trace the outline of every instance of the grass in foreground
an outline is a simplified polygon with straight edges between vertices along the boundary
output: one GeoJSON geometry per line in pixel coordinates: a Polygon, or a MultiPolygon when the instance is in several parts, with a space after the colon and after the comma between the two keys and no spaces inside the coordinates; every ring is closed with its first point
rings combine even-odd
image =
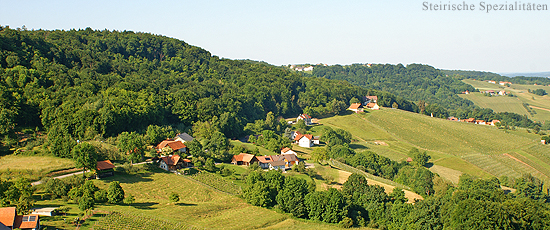
{"type": "Polygon", "coordinates": [[[0,157],[0,178],[20,177],[21,176],[25,177],[31,180],[38,180],[45,176],[49,173],[56,171],[67,169],[74,168],[74,162],[69,159],[52,156],[34,155],[26,156],[28,155],[15,155],[8,155],[0,157]]]}

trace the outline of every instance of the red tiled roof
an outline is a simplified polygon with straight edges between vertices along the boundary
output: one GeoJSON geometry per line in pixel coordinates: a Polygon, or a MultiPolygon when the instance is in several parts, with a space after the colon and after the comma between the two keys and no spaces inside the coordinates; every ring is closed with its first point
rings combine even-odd
{"type": "Polygon", "coordinates": [[[238,154],[240,155],[234,155],[233,158],[236,162],[237,161],[249,162],[249,163],[253,160],[255,156],[251,154],[243,153],[238,154]]]}
{"type": "Polygon", "coordinates": [[[492,120],[493,125],[495,123],[500,123],[500,120],[492,120]]]}
{"type": "Polygon", "coordinates": [[[270,157],[272,156],[256,156],[256,160],[257,158],[259,162],[264,163],[268,163],[273,161],[274,160],[270,157]]]}
{"type": "Polygon", "coordinates": [[[366,107],[367,105],[367,108],[372,108],[377,104],[375,103],[374,103],[370,102],[372,103],[367,103],[366,107]]]}
{"type": "Polygon", "coordinates": [[[115,168],[115,167],[110,160],[106,160],[104,161],[99,161],[98,160],[96,169],[99,170],[104,170],[111,169],[115,168]]]}
{"type": "Polygon", "coordinates": [[[296,141],[300,140],[303,136],[302,134],[300,134],[296,135],[297,136],[293,139],[296,141]]]}
{"type": "Polygon", "coordinates": [[[5,225],[8,226],[14,226],[14,222],[16,215],[16,208],[14,207],[7,207],[3,208],[0,208],[0,222],[5,225]]]}
{"type": "Polygon", "coordinates": [[[183,159],[184,162],[191,163],[191,160],[187,159],[183,159]]]}
{"type": "Polygon", "coordinates": [[[175,141],[171,139],[169,139],[163,141],[157,145],[156,149],[160,150],[166,147],[167,146],[171,148],[172,150],[176,151],[178,150],[187,147],[183,143],[179,141],[175,141]]]}
{"type": "Polygon", "coordinates": [[[35,214],[31,215],[17,216],[15,219],[14,228],[23,229],[32,229],[36,228],[38,224],[39,216],[35,214]]]}
{"type": "Polygon", "coordinates": [[[172,150],[176,151],[181,149],[186,148],[185,144],[179,141],[172,141],[174,142],[170,142],[167,144],[172,150]]]}
{"type": "Polygon", "coordinates": [[[173,166],[177,165],[177,164],[181,158],[179,155],[174,155],[170,156],[165,156],[161,157],[161,160],[165,162],[168,165],[175,165],[173,166]]]}
{"type": "Polygon", "coordinates": [[[378,100],[378,97],[376,96],[365,96],[369,99],[374,100],[378,100]]]}
{"type": "Polygon", "coordinates": [[[475,120],[475,118],[469,118],[464,120],[466,122],[474,122],[475,120]]]}
{"type": "Polygon", "coordinates": [[[308,119],[312,117],[307,114],[301,114],[299,117],[306,119],[308,119]]]}
{"type": "Polygon", "coordinates": [[[354,103],[350,105],[349,109],[351,110],[355,109],[355,110],[363,106],[359,103],[354,103]]]}
{"type": "Polygon", "coordinates": [[[291,150],[290,148],[286,147],[282,149],[281,152],[284,153],[285,153],[291,150]]]}

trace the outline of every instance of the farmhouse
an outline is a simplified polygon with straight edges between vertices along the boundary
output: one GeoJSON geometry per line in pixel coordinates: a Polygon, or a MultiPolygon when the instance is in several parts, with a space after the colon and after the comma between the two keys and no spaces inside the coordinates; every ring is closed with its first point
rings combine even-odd
{"type": "Polygon", "coordinates": [[[474,118],[470,118],[462,120],[464,122],[471,123],[475,123],[476,119],[474,118]]]}
{"type": "Polygon", "coordinates": [[[492,84],[496,84],[496,81],[490,80],[487,81],[487,82],[492,84]]]}
{"type": "Polygon", "coordinates": [[[4,208],[0,208],[0,229],[29,229],[36,230],[40,229],[39,216],[35,214],[27,215],[17,215],[15,207],[6,207],[4,208]]]}
{"type": "Polygon", "coordinates": [[[241,153],[238,155],[234,155],[232,158],[231,163],[235,165],[244,165],[249,166],[255,162],[258,161],[256,157],[254,155],[245,153],[241,153]]]}
{"type": "Polygon", "coordinates": [[[188,134],[186,133],[180,133],[179,135],[178,133],[174,139],[174,141],[179,141],[183,143],[192,141],[193,139],[194,141],[194,138],[188,134]]]}
{"type": "Polygon", "coordinates": [[[377,103],[369,103],[365,106],[367,106],[367,108],[374,110],[379,110],[379,105],[378,107],[377,103]]]}
{"type": "Polygon", "coordinates": [[[489,125],[496,126],[497,123],[500,123],[500,120],[492,120],[489,124],[489,125]]]}
{"type": "Polygon", "coordinates": [[[502,90],[498,92],[498,95],[504,96],[507,95],[507,92],[503,90],[502,90]]]}
{"type": "Polygon", "coordinates": [[[176,152],[185,153],[187,152],[187,148],[185,144],[183,142],[174,140],[172,139],[168,139],[161,142],[161,143],[156,146],[157,152],[162,153],[171,153],[176,152]]]}
{"type": "Polygon", "coordinates": [[[453,116],[450,117],[449,116],[447,120],[454,121],[459,121],[459,119],[453,116]]]}
{"type": "Polygon", "coordinates": [[[281,155],[261,156],[256,157],[259,163],[259,165],[262,169],[266,169],[275,170],[279,169],[284,171],[287,168],[289,168],[299,163],[299,160],[296,155],[292,154],[285,154],[281,155]]]}
{"type": "Polygon", "coordinates": [[[295,140],[295,144],[296,142],[299,146],[308,148],[313,147],[314,143],[313,142],[313,136],[309,134],[304,134],[306,135],[299,134],[301,135],[297,135],[294,140],[295,140]]]}
{"type": "Polygon", "coordinates": [[[356,113],[363,112],[363,106],[359,103],[353,103],[353,105],[352,103],[348,109],[349,110],[354,111],[356,113]]]}
{"type": "Polygon", "coordinates": [[[307,114],[301,114],[301,115],[297,117],[297,121],[302,120],[303,120],[306,125],[310,125],[312,124],[311,121],[311,116],[310,116],[307,114]]]}
{"type": "Polygon", "coordinates": [[[363,101],[364,101],[363,105],[367,105],[369,103],[377,103],[378,97],[376,96],[365,96],[364,98],[363,96],[363,101]]]}
{"type": "Polygon", "coordinates": [[[484,125],[487,123],[483,120],[476,120],[475,123],[477,124],[484,125]]]}
{"type": "Polygon", "coordinates": [[[291,148],[286,147],[281,150],[281,154],[285,155],[286,154],[292,154],[296,156],[297,156],[297,153],[290,149],[291,148]]]}
{"type": "Polygon", "coordinates": [[[299,131],[293,131],[291,134],[291,139],[294,140],[297,136],[302,135],[299,131]]]}
{"type": "Polygon", "coordinates": [[[493,90],[485,90],[487,91],[482,91],[481,93],[493,95],[495,95],[495,91],[493,90]]]}
{"type": "Polygon", "coordinates": [[[503,81],[499,82],[499,85],[503,85],[504,86],[508,84],[508,85],[512,85],[512,83],[510,82],[501,82],[503,81]]]}
{"type": "Polygon", "coordinates": [[[97,162],[96,171],[96,179],[104,178],[105,177],[114,176],[114,170],[115,166],[113,164],[110,160],[107,160],[103,161],[99,161],[97,162]]]}
{"type": "Polygon", "coordinates": [[[162,156],[160,162],[160,168],[161,168],[167,171],[174,171],[181,168],[188,167],[191,162],[189,159],[184,159],[182,158],[178,155],[171,155],[167,156],[162,156]]]}

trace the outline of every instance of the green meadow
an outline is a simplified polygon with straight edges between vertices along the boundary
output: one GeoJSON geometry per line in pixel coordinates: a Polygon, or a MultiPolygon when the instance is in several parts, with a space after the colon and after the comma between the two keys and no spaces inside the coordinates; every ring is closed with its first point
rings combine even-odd
{"type": "MultiPolygon", "coordinates": [[[[118,173],[116,176],[94,181],[99,188],[106,188],[111,181],[119,181],[127,196],[131,194],[135,197],[135,203],[128,205],[99,205],[94,209],[99,213],[93,216],[91,221],[86,222],[80,229],[108,229],[112,226],[117,227],[133,226],[137,223],[157,223],[153,226],[176,226],[193,229],[338,229],[337,225],[323,223],[293,218],[289,215],[273,210],[250,205],[237,196],[227,194],[208,187],[189,179],[185,176],[168,173],[159,169],[152,172],[143,172],[135,174],[118,173]],[[180,194],[180,202],[171,202],[168,197],[173,192],[180,194]],[[106,213],[116,212],[123,215],[106,218],[106,213]]],[[[75,218],[79,211],[75,204],[68,204],[71,208],[67,217],[46,217],[42,223],[44,229],[69,228],[74,228],[73,224],[67,224],[63,219],[75,218]]],[[[41,206],[60,206],[67,205],[67,203],[61,200],[48,201],[36,202],[41,206]]],[[[145,226],[141,229],[152,229],[145,226]]]]}
{"type": "Polygon", "coordinates": [[[512,112],[522,115],[526,115],[531,119],[538,121],[545,121],[550,120],[550,96],[547,95],[541,96],[529,93],[529,90],[543,89],[550,94],[550,86],[513,84],[509,87],[488,83],[484,81],[479,81],[468,79],[462,81],[471,85],[480,91],[487,90],[504,90],[512,93],[515,97],[501,96],[484,96],[483,94],[474,92],[467,95],[465,94],[458,95],[475,103],[474,104],[483,108],[489,108],[496,112],[512,112]],[[526,102],[531,108],[531,113],[522,105],[526,102]]]}
{"type": "Polygon", "coordinates": [[[414,147],[426,151],[432,156],[431,163],[436,166],[432,170],[450,181],[456,182],[461,173],[465,173],[483,178],[506,176],[513,177],[518,177],[525,173],[530,173],[550,183],[550,164],[544,162],[550,162],[550,147],[540,144],[540,136],[532,133],[528,133],[525,129],[509,130],[498,129],[493,126],[480,125],[450,121],[395,109],[383,108],[382,110],[361,114],[353,114],[322,119],[320,123],[347,130],[358,140],[350,145],[360,151],[367,149],[394,160],[405,160],[410,149],[414,147]]]}

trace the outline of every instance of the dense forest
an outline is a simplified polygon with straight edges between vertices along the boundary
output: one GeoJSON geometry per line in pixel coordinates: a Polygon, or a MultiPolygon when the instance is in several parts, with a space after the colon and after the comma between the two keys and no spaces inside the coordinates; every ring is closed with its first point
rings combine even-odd
{"type": "Polygon", "coordinates": [[[314,67],[313,74],[318,77],[330,79],[345,80],[355,85],[389,92],[413,101],[424,101],[429,104],[439,104],[449,109],[466,108],[472,108],[474,104],[470,101],[461,98],[456,95],[466,90],[475,91],[473,87],[460,81],[459,79],[447,76],[439,70],[427,65],[415,64],[404,66],[400,64],[396,65],[386,64],[376,64],[371,66],[359,64],[352,65],[344,66],[337,65],[331,66],[325,66],[319,65],[314,67]]]}
{"type": "Polygon", "coordinates": [[[129,31],[85,30],[56,31],[13,29],[0,26],[0,134],[4,145],[16,144],[14,132],[26,129],[47,132],[49,148],[56,154],[67,153],[76,140],[87,140],[96,137],[112,137],[124,132],[138,131],[142,133],[150,125],[163,125],[172,124],[189,127],[198,122],[208,122],[216,120],[220,130],[226,137],[237,137],[244,134],[243,128],[246,124],[266,117],[267,112],[272,112],[275,117],[295,116],[305,110],[315,115],[337,112],[346,108],[352,98],[360,99],[364,95],[380,95],[381,99],[390,104],[397,101],[411,111],[415,110],[414,104],[388,93],[353,86],[347,82],[306,77],[288,70],[261,62],[221,59],[200,48],[176,39],[144,33],[137,33],[129,31]]]}

